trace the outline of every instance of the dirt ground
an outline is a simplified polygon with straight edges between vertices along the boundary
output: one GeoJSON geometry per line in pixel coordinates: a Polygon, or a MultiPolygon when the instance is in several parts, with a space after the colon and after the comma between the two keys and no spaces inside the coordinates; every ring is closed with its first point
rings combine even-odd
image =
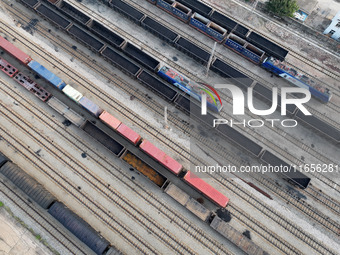
{"type": "Polygon", "coordinates": [[[2,206],[0,209],[0,255],[48,255],[53,253],[46,248],[29,230],[24,227],[2,206]]]}

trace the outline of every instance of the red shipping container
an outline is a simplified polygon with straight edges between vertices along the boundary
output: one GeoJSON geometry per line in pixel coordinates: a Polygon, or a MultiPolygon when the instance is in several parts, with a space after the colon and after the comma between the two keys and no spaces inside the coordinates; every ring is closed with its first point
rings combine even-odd
{"type": "Polygon", "coordinates": [[[116,130],[121,123],[121,121],[120,121],[116,118],[106,111],[104,111],[99,117],[103,122],[115,130],[116,130]]]}
{"type": "Polygon", "coordinates": [[[189,171],[188,171],[184,177],[184,180],[189,184],[199,191],[203,193],[205,196],[218,205],[222,207],[226,207],[229,201],[229,198],[228,198],[203,180],[189,171]]]}
{"type": "Polygon", "coordinates": [[[25,65],[27,65],[32,59],[31,57],[17,48],[11,43],[2,37],[0,35],[0,47],[20,61],[22,63],[25,65]]]}
{"type": "Polygon", "coordinates": [[[140,135],[125,125],[126,124],[121,123],[117,129],[118,134],[119,133],[134,144],[135,145],[140,141],[141,137],[140,135]]]}
{"type": "Polygon", "coordinates": [[[178,175],[181,171],[183,167],[183,166],[164,152],[155,146],[150,142],[146,140],[143,140],[143,141],[140,145],[141,150],[143,151],[159,162],[164,166],[175,174],[178,175]]]}

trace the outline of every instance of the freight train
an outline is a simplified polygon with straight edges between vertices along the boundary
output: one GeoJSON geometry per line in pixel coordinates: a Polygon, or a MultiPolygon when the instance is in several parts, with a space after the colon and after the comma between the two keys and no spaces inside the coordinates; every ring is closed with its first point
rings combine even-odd
{"type": "Polygon", "coordinates": [[[60,202],[38,182],[33,178],[3,155],[0,152],[0,173],[7,178],[30,198],[51,215],[80,240],[84,243],[98,255],[117,255],[122,254],[112,246],[111,246],[109,241],[104,238],[85,221],[60,202]]]}
{"type": "MultiPolygon", "coordinates": [[[[197,0],[157,0],[153,1],[147,0],[174,16],[187,23],[192,27],[227,47],[243,57],[273,73],[285,79],[290,83],[296,86],[308,89],[313,96],[323,102],[329,102],[332,95],[322,82],[312,78],[305,74],[301,74],[301,72],[288,66],[283,61],[288,53],[285,49],[254,32],[250,32],[247,28],[241,25],[201,2],[197,0]]],[[[109,5],[114,8],[119,4],[114,1],[109,1],[109,5]]]]}
{"type": "MultiPolygon", "coordinates": [[[[62,0],[52,4],[50,1],[44,0],[55,8],[57,12],[37,0],[20,0],[27,6],[33,9],[40,15],[68,33],[77,40],[95,52],[100,54],[108,61],[126,73],[136,78],[149,89],[156,91],[159,95],[176,104],[176,106],[190,113],[190,103],[189,99],[183,96],[169,84],[162,81],[149,72],[115,50],[116,49],[120,50],[126,55],[154,72],[158,72],[160,66],[160,62],[151,56],[141,50],[101,24],[62,0]],[[80,27],[75,25],[73,22],[79,23],[80,27]],[[66,19],[67,16],[70,20],[66,19]]],[[[114,8],[135,22],[164,40],[172,44],[179,49],[185,52],[197,60],[207,64],[210,54],[166,27],[137,10],[126,3],[116,0],[114,8]]],[[[304,124],[316,130],[326,137],[336,142],[340,142],[340,131],[332,126],[313,116],[306,116],[296,107],[292,106],[290,112],[293,117],[300,120],[304,124]]],[[[250,87],[255,81],[229,65],[219,58],[215,58],[211,66],[212,70],[232,80],[235,84],[244,88],[250,87]]],[[[254,89],[261,100],[271,102],[271,91],[266,87],[256,82],[254,89]]],[[[190,116],[202,118],[198,113],[190,116]]],[[[196,107],[196,105],[191,105],[191,110],[196,107]]],[[[230,140],[238,140],[240,137],[237,137],[230,140]]],[[[203,117],[207,119],[211,119],[211,117],[203,117]]],[[[247,144],[245,144],[244,148],[247,148],[247,144]]],[[[235,31],[238,26],[235,25],[235,31]]]]}
{"type": "MultiPolygon", "coordinates": [[[[94,251],[97,255],[119,255],[122,254],[85,221],[69,209],[59,201],[37,181],[13,163],[0,152],[0,173],[8,179],[41,207],[50,214],[81,241],[94,251]]],[[[249,255],[267,255],[269,254],[226,222],[215,213],[209,210],[194,199],[181,189],[172,183],[168,183],[164,188],[164,192],[187,209],[201,220],[208,223],[213,229],[232,242],[249,255]]]]}
{"type": "MultiPolygon", "coordinates": [[[[113,116],[103,110],[98,106],[69,85],[67,86],[61,79],[37,62],[3,38],[0,41],[0,47],[2,48],[17,59],[23,64],[28,66],[39,75],[47,80],[55,87],[62,91],[68,96],[81,105],[93,115],[103,121],[124,137],[137,146],[141,139],[139,137],[135,132],[124,125],[120,127],[121,123],[113,116]]],[[[261,146],[231,127],[227,125],[219,125],[216,129],[221,135],[240,146],[253,155],[262,159],[260,155],[264,155],[266,151],[261,146]]],[[[200,114],[200,107],[194,103],[190,103],[190,99],[181,95],[175,101],[181,108],[191,112],[192,116],[196,116],[197,120],[207,123],[212,123],[214,116],[209,113],[205,116],[200,114]]],[[[178,176],[183,169],[179,170],[178,164],[165,154],[161,157],[158,156],[161,152],[155,149],[151,150],[143,150],[144,146],[140,146],[141,150],[150,155],[156,160],[160,160],[159,162],[168,169],[178,176]],[[168,167],[169,161],[174,163],[174,169],[168,167]]],[[[284,173],[285,177],[301,188],[306,188],[311,179],[299,172],[297,173],[284,173]]],[[[228,200],[226,197],[223,203],[213,197],[207,191],[209,188],[209,184],[206,190],[199,190],[214,202],[221,206],[227,204],[228,200]]],[[[268,154],[264,162],[272,165],[273,166],[278,165],[277,158],[273,154],[268,154]]],[[[78,120],[82,118],[77,117],[75,123],[78,127],[82,125],[78,120]]],[[[118,156],[123,154],[123,146],[116,154],[118,156]]],[[[41,97],[39,93],[39,98],[46,102],[46,98],[41,97]]],[[[58,105],[55,99],[53,104],[49,105],[58,105]]],[[[61,108],[64,106],[58,106],[56,110],[61,108]]],[[[105,138],[102,143],[106,145],[105,138]]],[[[217,197],[219,197],[218,191],[216,191],[217,197]]],[[[71,111],[70,117],[74,116],[71,111]]],[[[87,127],[92,125],[88,122],[87,127]]],[[[28,77],[23,80],[29,80],[28,77]]],[[[186,173],[185,169],[182,173],[186,173]]],[[[188,180],[186,181],[190,184],[188,180]]]]}
{"type": "MultiPolygon", "coordinates": [[[[85,109],[92,115],[100,120],[137,147],[146,154],[158,162],[175,175],[183,177],[184,182],[190,185],[204,195],[210,200],[222,208],[226,207],[229,200],[227,197],[202,180],[198,181],[199,178],[195,176],[188,170],[183,169],[182,165],[152,144],[152,143],[146,140],[112,115],[100,107],[71,86],[62,81],[60,78],[3,38],[0,36],[0,47],[2,48],[36,73],[85,109]]],[[[134,156],[131,152],[127,151],[125,147],[107,134],[91,122],[87,121],[82,122],[84,119],[70,109],[35,82],[27,83],[32,80],[18,71],[19,70],[6,61],[7,65],[1,70],[11,77],[28,90],[33,93],[57,111],[69,117],[71,122],[80,127],[87,133],[101,143],[118,157],[126,161],[126,153],[134,156]],[[31,88],[34,87],[40,91],[44,91],[44,93],[37,93],[31,88]],[[7,71],[14,69],[15,73],[7,71]]],[[[136,157],[136,161],[140,160],[136,157]]],[[[155,174],[158,174],[155,169],[155,174]]]]}

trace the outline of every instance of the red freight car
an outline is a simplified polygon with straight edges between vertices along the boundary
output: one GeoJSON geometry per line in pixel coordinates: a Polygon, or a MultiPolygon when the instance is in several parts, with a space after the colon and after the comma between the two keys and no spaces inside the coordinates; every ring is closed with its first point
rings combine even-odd
{"type": "Polygon", "coordinates": [[[117,132],[121,135],[127,139],[135,145],[141,140],[141,136],[137,133],[125,125],[126,124],[121,123],[117,129],[117,132]]]}
{"type": "Polygon", "coordinates": [[[146,140],[142,140],[144,141],[140,144],[140,149],[150,156],[156,160],[172,172],[177,175],[182,171],[183,166],[164,152],[155,146],[150,142],[146,140]]]}
{"type": "Polygon", "coordinates": [[[0,47],[20,61],[22,63],[25,65],[27,65],[32,59],[31,57],[23,52],[17,48],[7,40],[0,36],[0,47]]]}
{"type": "Polygon", "coordinates": [[[212,201],[218,205],[222,207],[226,207],[226,206],[229,201],[229,199],[210,185],[200,178],[189,171],[185,174],[184,179],[185,181],[203,194],[212,201]]]}
{"type": "Polygon", "coordinates": [[[0,59],[0,69],[9,76],[12,77],[18,72],[18,69],[13,66],[5,60],[1,58],[0,59]]]}

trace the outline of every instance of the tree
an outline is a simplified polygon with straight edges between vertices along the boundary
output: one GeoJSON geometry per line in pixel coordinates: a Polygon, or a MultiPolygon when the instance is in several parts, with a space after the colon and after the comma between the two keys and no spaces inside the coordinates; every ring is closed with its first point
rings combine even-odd
{"type": "Polygon", "coordinates": [[[266,7],[267,11],[271,12],[280,17],[285,17],[283,16],[290,17],[294,17],[293,14],[297,11],[299,10],[299,6],[297,4],[296,0],[270,0],[266,2],[266,7]]]}

